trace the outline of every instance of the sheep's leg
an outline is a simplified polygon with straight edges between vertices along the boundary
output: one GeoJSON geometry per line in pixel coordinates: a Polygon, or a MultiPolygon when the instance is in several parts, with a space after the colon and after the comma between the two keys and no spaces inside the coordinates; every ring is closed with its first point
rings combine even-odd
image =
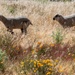
{"type": "Polygon", "coordinates": [[[12,34],[14,34],[13,30],[11,29],[7,29],[7,31],[8,31],[12,34]]]}
{"type": "Polygon", "coordinates": [[[10,29],[8,29],[6,30],[10,32],[10,29]]]}
{"type": "Polygon", "coordinates": [[[22,34],[23,32],[26,36],[27,32],[27,29],[28,25],[27,27],[26,23],[24,23],[23,26],[22,30],[21,28],[22,34]]]}
{"type": "Polygon", "coordinates": [[[27,32],[26,27],[24,30],[22,27],[21,32],[24,33],[26,36],[27,32]]]}
{"type": "Polygon", "coordinates": [[[25,29],[25,36],[27,33],[27,29],[25,29]]]}
{"type": "Polygon", "coordinates": [[[12,30],[8,31],[12,34],[14,34],[14,32],[12,30]]]}
{"type": "Polygon", "coordinates": [[[10,30],[11,34],[14,34],[12,27],[10,30]]]}
{"type": "Polygon", "coordinates": [[[23,28],[21,28],[21,32],[23,33],[23,28]]]}
{"type": "Polygon", "coordinates": [[[14,34],[14,32],[11,32],[11,34],[14,34]]]}

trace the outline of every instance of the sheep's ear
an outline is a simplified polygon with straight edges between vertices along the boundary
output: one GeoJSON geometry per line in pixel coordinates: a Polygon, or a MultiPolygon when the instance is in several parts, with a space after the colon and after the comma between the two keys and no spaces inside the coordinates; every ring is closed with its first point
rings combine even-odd
{"type": "Polygon", "coordinates": [[[59,15],[57,13],[53,18],[54,21],[59,15]]]}
{"type": "Polygon", "coordinates": [[[57,17],[61,15],[58,14],[54,17],[57,17]]]}

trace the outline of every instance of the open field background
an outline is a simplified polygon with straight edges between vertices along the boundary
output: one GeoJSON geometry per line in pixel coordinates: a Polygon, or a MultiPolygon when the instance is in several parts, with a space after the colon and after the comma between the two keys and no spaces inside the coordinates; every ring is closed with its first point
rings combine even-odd
{"type": "MultiPolygon", "coordinates": [[[[69,41],[72,42],[71,38],[74,37],[74,29],[72,28],[63,29],[58,23],[53,21],[53,17],[58,13],[58,14],[62,14],[64,16],[74,14],[75,10],[74,8],[75,6],[74,2],[49,2],[43,3],[30,0],[28,1],[24,0],[26,1],[5,1],[1,2],[0,9],[0,13],[6,17],[21,17],[23,16],[29,18],[33,24],[33,26],[30,26],[28,29],[28,33],[26,37],[25,35],[25,39],[24,37],[21,41],[24,45],[26,42],[26,45],[24,47],[27,45],[28,39],[30,43],[31,42],[32,45],[35,39],[36,41],[34,42],[40,41],[44,43],[48,43],[52,42],[51,39],[52,41],[51,36],[53,30],[54,32],[56,28],[60,28],[63,32],[64,34],[65,32],[66,36],[65,42],[69,41]]],[[[5,29],[4,25],[1,23],[0,25],[1,29],[3,28],[5,29]]],[[[16,30],[15,31],[18,35],[20,32],[20,30],[16,30]],[[18,31],[18,33],[16,32],[18,31]]]]}
{"type": "MultiPolygon", "coordinates": [[[[0,14],[3,15],[8,18],[15,17],[13,18],[18,17],[26,17],[30,19],[33,24],[33,26],[29,26],[28,31],[27,29],[28,33],[28,34],[24,36],[23,34],[21,37],[21,33],[20,30],[14,30],[15,33],[16,34],[12,35],[8,32],[7,32],[5,27],[1,21],[0,24],[0,36],[4,36],[9,38],[8,36],[10,36],[12,41],[11,43],[14,43],[14,45],[19,47],[23,50],[26,50],[31,48],[31,47],[35,48],[37,44],[37,42],[41,42],[42,44],[46,44],[48,45],[52,43],[54,43],[52,36],[52,32],[56,32],[57,29],[60,29],[61,30],[63,35],[64,35],[63,42],[64,44],[68,43],[75,48],[75,27],[69,28],[64,29],[58,22],[54,21],[53,22],[53,18],[56,14],[60,14],[64,16],[65,16],[73,14],[75,14],[75,2],[50,2],[48,1],[44,2],[32,0],[24,0],[14,1],[10,1],[6,0],[8,1],[0,1],[0,14]]],[[[59,64],[56,67],[57,69],[60,64],[63,66],[64,73],[52,74],[48,74],[51,75],[75,75],[75,61],[74,61],[70,62],[72,61],[65,62],[61,60],[60,60],[59,64]]],[[[20,74],[18,66],[19,66],[19,61],[15,61],[15,62],[9,60],[6,64],[7,64],[7,68],[5,73],[1,73],[0,75],[23,75],[21,74],[20,74]],[[9,64],[11,65],[9,66],[8,66],[9,64]]],[[[29,74],[27,75],[31,75],[33,74],[29,74]]],[[[4,49],[3,47],[0,48],[4,49]]],[[[73,59],[75,60],[75,58],[73,59]]]]}

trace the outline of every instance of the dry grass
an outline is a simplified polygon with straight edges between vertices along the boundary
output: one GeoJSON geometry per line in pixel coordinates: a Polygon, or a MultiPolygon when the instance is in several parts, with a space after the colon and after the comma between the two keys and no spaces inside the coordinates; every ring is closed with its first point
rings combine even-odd
{"type": "MultiPolygon", "coordinates": [[[[51,41],[52,43],[52,39],[51,36],[53,30],[54,32],[56,28],[60,28],[66,36],[65,37],[64,43],[65,42],[66,42],[70,40],[72,42],[71,38],[74,37],[75,37],[74,33],[74,29],[72,28],[63,29],[57,22],[54,22],[52,18],[54,17],[54,15],[58,13],[59,14],[61,14],[65,16],[66,15],[74,14],[75,10],[74,8],[75,6],[74,2],[64,2],[66,3],[62,2],[52,2],[44,3],[33,1],[32,0],[28,1],[25,0],[23,3],[23,1],[19,1],[15,2],[15,1],[10,2],[12,1],[7,2],[7,1],[1,3],[0,8],[1,14],[7,17],[18,17],[22,16],[27,17],[30,19],[33,24],[33,26],[31,26],[28,28],[28,32],[27,36],[24,36],[26,37],[22,39],[21,44],[24,43],[22,44],[27,45],[26,40],[28,43],[28,40],[30,44],[31,42],[31,46],[34,42],[40,41],[44,43],[48,43],[48,45],[51,41]],[[13,13],[11,12],[12,10],[13,12],[13,13]],[[15,5],[15,10],[14,8],[15,5]]],[[[0,22],[1,27],[0,25],[1,28],[5,28],[3,24],[1,23],[0,22]]],[[[17,31],[18,35],[20,31],[19,30],[15,30],[16,33],[17,31]]]]}
{"type": "MultiPolygon", "coordinates": [[[[59,14],[61,14],[65,16],[67,15],[74,14],[75,12],[75,3],[73,2],[49,2],[43,3],[30,0],[21,0],[19,1],[1,1],[0,4],[0,14],[4,15],[6,17],[19,17],[23,16],[29,18],[33,24],[33,26],[30,26],[28,29],[28,34],[25,36],[21,36],[20,34],[20,30],[14,30],[15,34],[14,36],[13,34],[13,38],[17,38],[13,40],[15,41],[13,42],[17,43],[15,44],[20,46],[24,49],[29,48],[27,47],[31,46],[35,47],[35,44],[39,41],[45,44],[51,44],[49,43],[53,42],[52,38],[51,36],[53,31],[54,31],[58,28],[60,28],[63,32],[64,35],[65,33],[64,42],[65,44],[66,42],[67,44],[68,40],[71,45],[75,44],[74,37],[75,39],[75,30],[74,30],[75,28],[74,27],[70,28],[63,29],[60,25],[60,24],[55,21],[55,23],[52,18],[58,13],[59,14]],[[15,5],[15,9],[14,7],[15,5]]],[[[69,63],[60,62],[59,66],[61,63],[64,68],[63,68],[67,73],[67,70],[69,74],[65,74],[67,75],[74,75],[75,69],[73,70],[74,71],[73,74],[71,72],[73,65],[74,64],[75,66],[75,60],[72,65],[71,62],[67,62],[69,63]],[[64,63],[64,65],[64,67],[63,64],[64,63]]],[[[4,23],[0,22],[0,34],[3,35],[4,33],[8,33],[6,31],[6,29],[3,24],[4,23]]],[[[16,74],[12,73],[8,73],[10,74],[8,75],[19,75],[20,74],[14,73],[16,74]]],[[[10,36],[12,35],[8,32],[10,36]]],[[[13,69],[11,67],[11,69],[9,71],[13,69]]],[[[58,67],[57,65],[56,68],[58,67]]],[[[7,75],[8,74],[4,74],[7,75]]]]}

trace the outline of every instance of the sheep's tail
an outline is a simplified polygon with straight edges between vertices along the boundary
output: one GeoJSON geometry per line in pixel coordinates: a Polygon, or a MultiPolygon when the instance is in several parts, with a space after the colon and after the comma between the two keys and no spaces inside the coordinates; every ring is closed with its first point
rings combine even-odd
{"type": "Polygon", "coordinates": [[[33,25],[31,22],[29,23],[32,25],[33,25]]]}

